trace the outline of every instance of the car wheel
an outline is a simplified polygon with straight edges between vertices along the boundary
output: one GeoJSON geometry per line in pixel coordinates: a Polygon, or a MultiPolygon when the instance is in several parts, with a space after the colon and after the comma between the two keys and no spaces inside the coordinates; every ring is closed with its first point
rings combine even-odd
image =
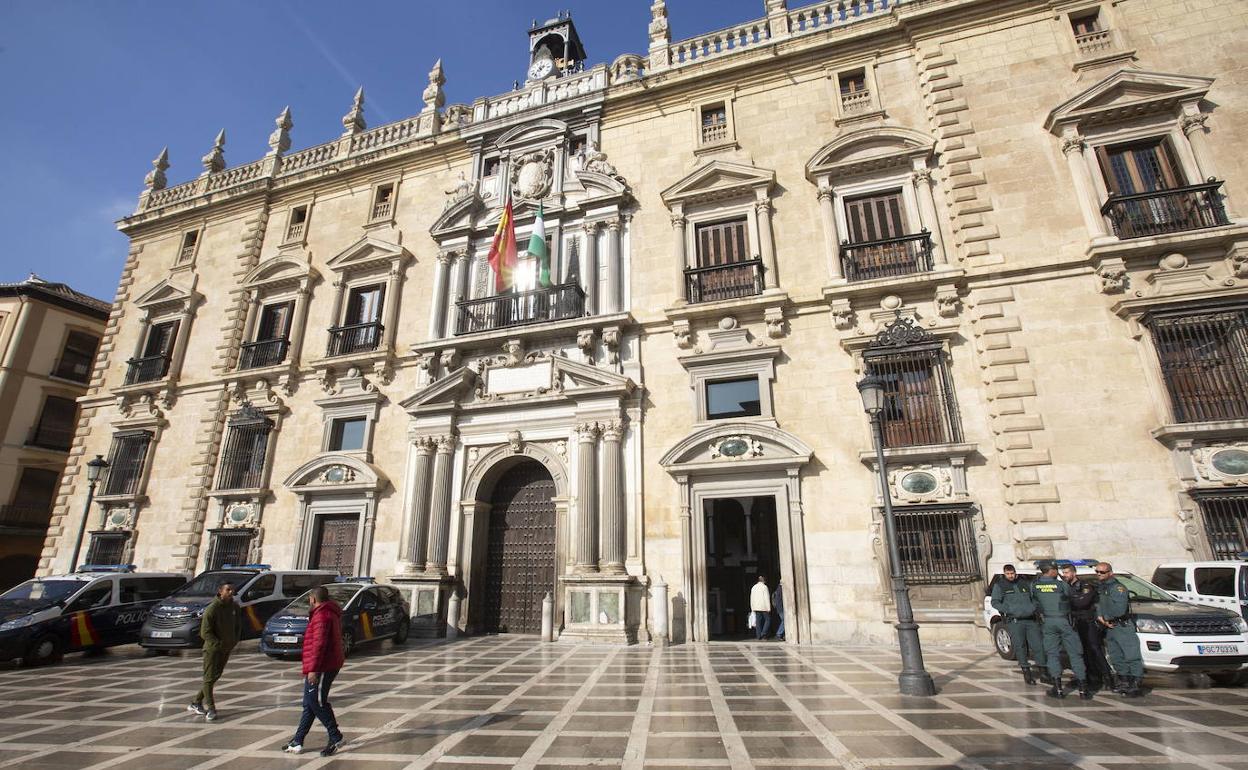
{"type": "Polygon", "coordinates": [[[1016,660],[1016,656],[1011,638],[1004,622],[999,622],[993,626],[993,640],[997,653],[1002,659],[1011,661],[1016,660]]]}
{"type": "Polygon", "coordinates": [[[60,659],[62,655],[60,644],[55,637],[48,635],[33,640],[28,648],[23,662],[28,666],[38,666],[48,664],[60,659]]]}
{"type": "Polygon", "coordinates": [[[406,620],[402,621],[395,634],[393,640],[396,645],[402,645],[407,641],[410,630],[410,621],[406,620]]]}
{"type": "Polygon", "coordinates": [[[347,629],[342,631],[342,644],[344,656],[345,657],[349,656],[353,651],[355,644],[354,634],[351,630],[347,629]]]}
{"type": "Polygon", "coordinates": [[[1248,670],[1242,670],[1237,672],[1217,673],[1209,675],[1211,680],[1218,685],[1229,687],[1242,687],[1248,685],[1248,670]]]}

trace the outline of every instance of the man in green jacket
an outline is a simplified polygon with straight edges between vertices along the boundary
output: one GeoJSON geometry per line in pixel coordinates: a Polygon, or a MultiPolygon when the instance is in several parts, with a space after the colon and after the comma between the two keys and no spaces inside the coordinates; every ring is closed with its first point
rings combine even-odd
{"type": "Polygon", "coordinates": [[[1003,568],[1003,579],[994,582],[991,594],[991,606],[1001,614],[1025,682],[1029,685],[1036,684],[1036,671],[1029,664],[1029,657],[1036,662],[1035,669],[1042,669],[1045,661],[1039,626],[1036,621],[1037,610],[1032,594],[1030,582],[1020,578],[1013,564],[1006,564],[1003,568]]]}
{"type": "Polygon", "coordinates": [[[1053,680],[1053,684],[1046,694],[1052,697],[1064,698],[1066,694],[1062,681],[1061,650],[1065,650],[1075,677],[1074,683],[1082,699],[1090,699],[1092,695],[1086,680],[1086,672],[1081,643],[1071,623],[1070,587],[1058,578],[1056,566],[1051,562],[1044,562],[1040,566],[1043,575],[1032,582],[1033,595],[1042,617],[1043,644],[1046,654],[1049,673],[1053,680]]]}
{"type": "Polygon", "coordinates": [[[1142,693],[1139,688],[1144,671],[1137,632],[1130,608],[1130,594],[1127,588],[1117,580],[1109,563],[1101,562],[1095,566],[1099,595],[1097,606],[1098,622],[1106,628],[1106,644],[1109,660],[1119,680],[1122,694],[1126,697],[1140,697],[1142,693]]]}
{"type": "Polygon", "coordinates": [[[219,586],[216,597],[204,611],[200,632],[203,643],[203,681],[201,689],[187,709],[193,713],[205,716],[207,721],[214,721],[217,716],[212,688],[222,675],[231,652],[239,640],[241,632],[241,609],[234,599],[234,586],[227,582],[219,586]]]}

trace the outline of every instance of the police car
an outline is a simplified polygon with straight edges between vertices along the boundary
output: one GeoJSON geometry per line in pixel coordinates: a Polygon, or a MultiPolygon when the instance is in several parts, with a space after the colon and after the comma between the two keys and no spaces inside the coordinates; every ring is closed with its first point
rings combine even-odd
{"type": "MultiPolygon", "coordinates": [[[[344,652],[348,656],[357,645],[389,638],[396,644],[403,644],[409,635],[410,618],[408,605],[401,592],[390,586],[376,585],[371,578],[355,577],[326,585],[331,599],[343,608],[341,620],[344,652]]],[[[308,623],[310,604],[310,590],[272,617],[266,625],[260,644],[261,651],[274,658],[301,656],[303,639],[308,623]]]]}
{"type": "MultiPolygon", "coordinates": [[[[1145,669],[1151,673],[1194,672],[1207,673],[1216,683],[1239,686],[1248,684],[1248,623],[1234,612],[1184,603],[1149,582],[1129,573],[1115,572],[1116,579],[1128,589],[1145,669]]],[[[991,607],[991,588],[1002,576],[999,572],[989,584],[983,611],[985,626],[989,628],[999,656],[1007,660],[1016,660],[1006,627],[997,611],[991,607]]],[[[1059,568],[1066,564],[1074,564],[1080,580],[1095,583],[1095,559],[1054,560],[1059,568]]],[[[1038,573],[1037,569],[1019,568],[1019,580],[1030,580],[1038,573]]]]}
{"type": "Polygon", "coordinates": [[[0,661],[19,659],[26,665],[37,665],[57,660],[65,653],[138,642],[139,632],[153,605],[187,582],[185,576],[171,573],[134,573],[134,565],[84,565],[73,574],[30,579],[0,595],[0,661]]]}
{"type": "Polygon", "coordinates": [[[334,579],[337,573],[323,570],[275,571],[265,564],[248,564],[238,566],[226,565],[221,569],[202,573],[154,607],[141,630],[139,642],[144,648],[158,650],[201,647],[200,627],[204,611],[215,597],[220,585],[229,582],[235,587],[235,599],[242,611],[241,640],[254,639],[261,635],[265,622],[276,612],[313,587],[334,579]]]}

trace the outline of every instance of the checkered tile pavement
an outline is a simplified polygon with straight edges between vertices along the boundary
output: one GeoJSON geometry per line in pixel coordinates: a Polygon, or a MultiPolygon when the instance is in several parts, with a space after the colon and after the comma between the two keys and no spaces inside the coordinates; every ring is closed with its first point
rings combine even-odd
{"type": "Polygon", "coordinates": [[[145,657],[133,646],[90,658],[72,656],[59,665],[41,669],[0,671],[0,766],[28,770],[126,767],[140,770],[330,768],[345,770],[593,767],[684,768],[1225,768],[1248,770],[1248,690],[1191,686],[1175,678],[1150,678],[1151,695],[1131,702],[1108,694],[1091,701],[1046,699],[1041,688],[1025,688],[1014,670],[984,646],[937,647],[926,649],[928,666],[942,691],[933,699],[906,698],[894,694],[898,655],[892,649],[748,643],[622,648],[559,643],[543,645],[527,637],[487,637],[393,648],[388,644],[353,657],[334,687],[333,701],[349,745],[329,760],[316,754],[325,738],[318,724],[307,741],[311,753],[295,758],[279,752],[299,718],[299,665],[268,660],[249,642],[235,656],[216,692],[221,719],[211,724],[184,711],[199,678],[199,657],[145,657]]]}

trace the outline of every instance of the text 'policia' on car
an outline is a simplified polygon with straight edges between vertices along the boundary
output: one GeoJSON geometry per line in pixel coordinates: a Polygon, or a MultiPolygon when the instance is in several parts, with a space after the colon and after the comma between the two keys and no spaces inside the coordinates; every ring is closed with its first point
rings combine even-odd
{"type": "MultiPolygon", "coordinates": [[[[391,638],[395,644],[405,644],[410,628],[409,607],[401,592],[389,586],[375,585],[372,577],[350,577],[326,585],[331,599],[343,608],[341,623],[344,654],[350,655],[356,645],[391,638]]],[[[266,624],[260,644],[261,651],[274,658],[293,657],[301,654],[304,635],[309,621],[310,591],[275,614],[266,624]]]]}
{"type": "Polygon", "coordinates": [[[134,573],[135,565],[83,565],[76,573],[30,579],[0,595],[0,662],[20,658],[25,665],[37,665],[59,659],[64,653],[103,648],[137,642],[140,630],[152,607],[186,581],[186,575],[167,573],[134,573]]]}

